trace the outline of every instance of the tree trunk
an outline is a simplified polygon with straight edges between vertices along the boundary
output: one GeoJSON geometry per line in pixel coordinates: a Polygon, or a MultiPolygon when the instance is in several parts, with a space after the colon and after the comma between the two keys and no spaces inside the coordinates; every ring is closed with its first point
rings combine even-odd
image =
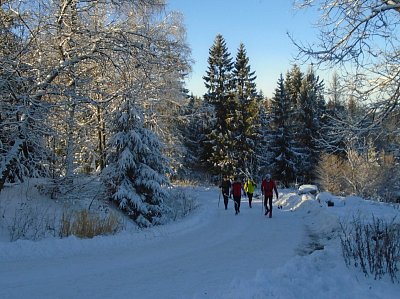
{"type": "Polygon", "coordinates": [[[1,164],[0,173],[1,177],[0,178],[0,192],[2,190],[11,170],[11,168],[13,164],[17,159],[17,157],[21,150],[25,140],[17,138],[19,139],[16,139],[14,144],[8,153],[6,157],[5,162],[1,164]]]}

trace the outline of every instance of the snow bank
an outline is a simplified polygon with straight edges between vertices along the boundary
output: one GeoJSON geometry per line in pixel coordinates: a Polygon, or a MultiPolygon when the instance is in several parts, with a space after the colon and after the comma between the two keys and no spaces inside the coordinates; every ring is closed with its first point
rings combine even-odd
{"type": "MultiPolygon", "coordinates": [[[[274,218],[265,218],[261,212],[262,201],[255,198],[253,209],[248,208],[244,203],[240,216],[233,215],[231,201],[228,212],[218,206],[219,188],[186,188],[193,196],[198,198],[200,206],[184,219],[167,225],[142,230],[131,228],[112,236],[99,236],[92,239],[79,239],[73,236],[65,239],[49,238],[36,242],[32,241],[0,242],[0,277],[0,298],[25,298],[29,295],[38,298],[46,298],[45,294],[52,294],[48,298],[83,298],[85,293],[97,298],[123,298],[132,292],[132,281],[136,283],[135,290],[140,298],[263,298],[304,299],[312,298],[377,299],[398,299],[399,285],[391,283],[389,278],[378,280],[364,276],[360,269],[345,267],[337,234],[339,221],[351,221],[354,215],[394,218],[398,213],[399,209],[389,204],[367,201],[357,197],[337,197],[328,193],[320,193],[318,199],[306,194],[298,195],[294,190],[280,190],[280,198],[274,202],[275,209],[274,218]],[[315,241],[317,246],[304,249],[310,241],[315,241]],[[328,207],[326,201],[334,201],[334,207],[328,207]],[[91,267],[86,266],[90,260],[91,267]],[[153,287],[157,280],[157,288],[153,287]]],[[[18,195],[10,193],[10,201],[18,195]]]]}
{"type": "MultiPolygon", "coordinates": [[[[307,194],[299,195],[291,193],[284,194],[274,203],[278,206],[282,206],[283,210],[303,215],[303,218],[313,233],[322,238],[319,242],[323,243],[322,250],[314,250],[310,255],[298,255],[287,261],[285,265],[274,271],[266,269],[259,270],[254,278],[244,279],[239,277],[232,282],[230,288],[225,292],[221,292],[220,298],[233,298],[237,299],[258,298],[281,298],[288,299],[311,298],[326,298],[363,299],[367,298],[386,299],[398,299],[398,285],[394,285],[388,277],[378,281],[364,276],[360,269],[354,268],[347,268],[343,260],[341,247],[337,235],[339,231],[339,222],[345,215],[349,216],[357,213],[393,217],[397,212],[390,205],[367,201],[361,198],[352,196],[345,198],[335,196],[327,192],[321,192],[317,198],[307,194]],[[334,202],[334,206],[327,207],[328,200],[334,202]]],[[[275,258],[271,255],[264,258],[275,258]]]]}
{"type": "Polygon", "coordinates": [[[293,258],[280,268],[274,271],[268,271],[268,269],[260,270],[253,279],[249,280],[238,279],[233,281],[229,289],[225,292],[221,292],[220,298],[248,299],[249,298],[282,298],[286,299],[315,298],[334,299],[338,298],[347,299],[363,299],[367,298],[386,299],[393,299],[398,298],[398,294],[392,283],[387,280],[376,282],[365,277],[361,272],[351,271],[346,267],[341,256],[341,249],[337,246],[332,246],[319,251],[316,251],[307,256],[298,256],[293,258]]]}

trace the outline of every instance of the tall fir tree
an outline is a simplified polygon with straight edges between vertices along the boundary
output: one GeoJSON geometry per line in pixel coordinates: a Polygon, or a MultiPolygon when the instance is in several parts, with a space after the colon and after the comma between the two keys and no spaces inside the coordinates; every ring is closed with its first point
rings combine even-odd
{"type": "Polygon", "coordinates": [[[295,63],[290,70],[286,73],[285,82],[285,87],[290,104],[291,109],[294,110],[294,115],[293,113],[294,119],[293,118],[292,121],[296,121],[297,120],[296,109],[299,104],[300,98],[300,90],[301,88],[304,75],[301,71],[299,66],[295,63]]]}
{"type": "Polygon", "coordinates": [[[270,147],[272,159],[270,166],[265,168],[263,172],[271,172],[276,179],[286,187],[287,187],[294,181],[296,172],[296,158],[298,154],[294,151],[293,144],[293,139],[291,123],[291,110],[289,98],[286,91],[283,77],[281,73],[273,98],[271,100],[271,124],[272,138],[270,147]]]}
{"type": "Polygon", "coordinates": [[[238,127],[235,138],[238,142],[236,148],[237,152],[238,170],[246,175],[253,176],[256,172],[257,165],[256,146],[260,138],[258,130],[259,124],[258,116],[257,93],[255,81],[256,77],[249,64],[249,60],[243,43],[241,43],[239,47],[234,66],[233,73],[233,77],[235,92],[239,101],[238,127]]]}
{"type": "Polygon", "coordinates": [[[227,47],[225,40],[221,34],[218,34],[215,39],[213,44],[209,51],[208,65],[208,69],[203,77],[207,91],[204,97],[206,101],[217,106],[222,104],[232,91],[233,87],[233,81],[232,74],[233,64],[232,59],[227,47]]]}
{"type": "Polygon", "coordinates": [[[233,74],[233,78],[234,86],[240,100],[245,103],[249,102],[249,101],[257,98],[257,91],[255,81],[256,77],[255,75],[255,71],[251,71],[251,67],[249,64],[249,58],[246,51],[245,47],[242,42],[239,47],[234,65],[233,74]]]}
{"type": "Polygon", "coordinates": [[[184,159],[184,171],[182,174],[183,178],[190,178],[190,175],[203,171],[202,154],[203,149],[199,145],[203,144],[205,137],[205,131],[208,127],[208,119],[209,105],[206,105],[202,98],[191,95],[188,99],[188,103],[184,108],[182,112],[183,120],[181,124],[181,130],[184,137],[184,144],[187,150],[186,151],[184,159]]]}
{"type": "Polygon", "coordinates": [[[215,39],[214,43],[209,51],[208,66],[204,79],[207,92],[204,96],[205,101],[213,107],[213,116],[207,133],[206,133],[203,147],[204,151],[203,155],[214,173],[214,174],[229,175],[236,171],[236,165],[234,148],[236,143],[231,133],[235,131],[234,127],[237,122],[238,99],[233,92],[233,86],[232,73],[233,63],[225,41],[222,35],[218,34],[215,39]]]}
{"type": "Polygon", "coordinates": [[[113,114],[113,122],[111,125],[111,136],[108,146],[108,166],[104,169],[102,177],[109,195],[111,199],[117,202],[120,208],[124,211],[141,227],[146,227],[157,224],[161,224],[163,220],[163,213],[167,210],[164,201],[168,196],[165,186],[169,183],[166,174],[169,170],[167,161],[162,152],[162,146],[157,136],[143,126],[142,114],[138,112],[136,102],[131,98],[128,97],[123,99],[121,103],[113,114]]]}
{"type": "MultiPolygon", "coordinates": [[[[301,130],[300,114],[299,110],[300,102],[300,95],[302,83],[304,75],[301,71],[300,67],[295,63],[291,68],[286,74],[284,84],[288,99],[288,104],[291,116],[289,122],[290,127],[293,138],[291,141],[292,148],[294,148],[296,152],[300,152],[297,136],[298,136],[298,131],[301,130]]],[[[297,182],[297,178],[301,174],[297,172],[294,174],[294,178],[297,182]]],[[[300,156],[295,157],[299,159],[296,161],[294,161],[298,167],[300,156]]],[[[300,172],[300,168],[296,167],[295,168],[300,172]]]]}
{"type": "Polygon", "coordinates": [[[339,127],[338,125],[341,119],[346,119],[346,108],[344,103],[343,92],[343,88],[340,81],[337,73],[334,73],[332,76],[329,87],[327,91],[328,100],[326,106],[326,113],[322,116],[321,121],[321,133],[318,142],[323,151],[330,154],[337,154],[345,158],[345,148],[343,134],[338,132],[339,127]]]}
{"type": "Polygon", "coordinates": [[[298,125],[297,124],[296,139],[297,145],[301,154],[298,160],[298,164],[297,168],[299,171],[297,175],[303,183],[312,182],[316,179],[315,168],[319,160],[319,155],[320,151],[317,142],[321,127],[320,120],[325,111],[325,105],[323,96],[324,84],[315,73],[312,67],[311,67],[303,78],[296,112],[298,125]]]}
{"type": "Polygon", "coordinates": [[[259,102],[258,115],[259,125],[257,129],[258,134],[257,143],[255,148],[256,162],[256,170],[255,174],[258,179],[262,178],[265,174],[266,168],[271,162],[273,158],[271,150],[271,143],[273,136],[271,129],[271,118],[270,111],[267,111],[266,100],[259,102]]]}

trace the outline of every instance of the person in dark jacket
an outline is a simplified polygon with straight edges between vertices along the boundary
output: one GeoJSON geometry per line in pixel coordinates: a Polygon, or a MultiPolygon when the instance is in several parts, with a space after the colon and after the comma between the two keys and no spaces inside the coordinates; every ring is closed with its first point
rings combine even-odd
{"type": "Polygon", "coordinates": [[[242,182],[241,181],[238,177],[235,177],[233,184],[232,182],[231,191],[231,197],[232,195],[235,203],[235,214],[236,216],[239,212],[240,214],[240,205],[242,190],[244,194],[245,192],[242,182]]]}
{"type": "Polygon", "coordinates": [[[221,188],[222,195],[223,195],[225,210],[227,210],[228,205],[229,197],[231,186],[232,185],[230,180],[226,175],[218,188],[221,188]]]}
{"type": "Polygon", "coordinates": [[[277,200],[278,198],[278,193],[275,181],[271,179],[271,175],[267,174],[261,185],[261,191],[264,197],[265,215],[269,214],[269,218],[273,217],[272,216],[272,206],[273,192],[275,192],[277,200]]]}

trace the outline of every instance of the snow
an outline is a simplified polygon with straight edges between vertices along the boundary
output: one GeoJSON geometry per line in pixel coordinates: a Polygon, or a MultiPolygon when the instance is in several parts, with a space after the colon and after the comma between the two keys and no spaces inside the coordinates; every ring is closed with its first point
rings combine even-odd
{"type": "Polygon", "coordinates": [[[306,184],[305,185],[301,185],[298,190],[298,193],[299,195],[309,193],[314,195],[318,193],[318,187],[316,185],[306,184]]]}
{"type": "MultiPolygon", "coordinates": [[[[140,230],[131,226],[114,236],[102,236],[91,239],[80,239],[73,237],[62,239],[47,237],[39,241],[19,240],[11,243],[4,237],[5,233],[0,234],[0,287],[0,298],[289,298],[349,298],[354,299],[383,298],[387,299],[398,298],[400,287],[398,283],[392,283],[388,277],[378,280],[365,276],[359,269],[345,267],[337,234],[339,219],[350,219],[353,214],[392,218],[399,212],[395,206],[366,200],[356,197],[341,198],[330,194],[324,194],[324,198],[335,202],[334,207],[328,207],[323,201],[319,202],[311,195],[297,195],[295,190],[279,189],[280,198],[274,202],[273,218],[266,218],[263,214],[261,198],[253,198],[253,208],[248,208],[247,198],[242,198],[240,215],[234,215],[233,201],[229,202],[228,210],[224,210],[223,204],[218,205],[219,188],[213,187],[187,187],[186,191],[198,199],[198,208],[185,218],[169,224],[140,230]]],[[[0,208],[14,197],[19,197],[27,191],[20,190],[13,192],[15,186],[0,193],[0,208]]]]}

